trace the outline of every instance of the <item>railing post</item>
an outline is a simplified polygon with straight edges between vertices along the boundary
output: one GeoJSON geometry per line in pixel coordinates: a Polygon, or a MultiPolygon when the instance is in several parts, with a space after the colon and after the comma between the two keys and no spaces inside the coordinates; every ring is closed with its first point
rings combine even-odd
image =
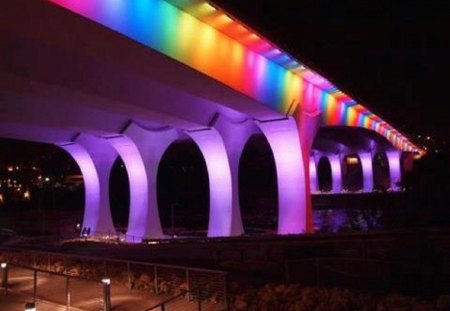
{"type": "Polygon", "coordinates": [[[8,263],[4,262],[2,263],[1,264],[2,276],[2,280],[1,284],[2,286],[5,290],[5,295],[7,295],[8,291],[8,263]]]}
{"type": "Polygon", "coordinates": [[[101,280],[103,287],[104,311],[111,311],[111,298],[110,287],[111,281],[109,278],[105,278],[101,280]]]}
{"type": "Polygon", "coordinates": [[[35,268],[33,271],[33,302],[36,303],[37,291],[37,271],[35,268]]]}
{"type": "Polygon", "coordinates": [[[227,311],[231,310],[230,309],[230,304],[228,292],[229,290],[229,281],[228,274],[225,274],[224,277],[224,300],[226,308],[227,311]]]}
{"type": "Polygon", "coordinates": [[[198,307],[198,311],[201,311],[202,310],[201,301],[201,289],[198,283],[197,285],[197,291],[198,307]]]}
{"type": "Polygon", "coordinates": [[[315,261],[316,267],[316,285],[319,286],[320,286],[320,266],[319,261],[316,257],[315,261]]]}
{"type": "Polygon", "coordinates": [[[127,272],[128,282],[128,286],[130,290],[132,289],[131,286],[132,288],[131,279],[130,266],[130,262],[127,262],[127,272]]]}
{"type": "Polygon", "coordinates": [[[189,269],[186,269],[186,278],[187,290],[190,291],[190,280],[189,269]]]}
{"type": "Polygon", "coordinates": [[[286,261],[284,263],[284,270],[285,274],[284,276],[285,280],[285,284],[290,284],[290,276],[289,263],[290,262],[286,261]]]}
{"type": "Polygon", "coordinates": [[[69,283],[70,279],[67,275],[66,277],[66,310],[69,311],[70,309],[70,292],[69,283]]]}
{"type": "Polygon", "coordinates": [[[154,284],[155,294],[158,295],[159,293],[158,286],[158,282],[157,278],[158,278],[157,266],[155,264],[154,267],[154,284]]]}

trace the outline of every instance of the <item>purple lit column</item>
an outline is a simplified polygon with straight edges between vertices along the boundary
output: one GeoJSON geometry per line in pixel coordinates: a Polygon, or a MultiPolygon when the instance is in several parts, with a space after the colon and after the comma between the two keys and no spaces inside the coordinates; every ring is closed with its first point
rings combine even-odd
{"type": "Polygon", "coordinates": [[[210,193],[208,236],[212,237],[231,236],[233,224],[232,191],[232,181],[229,162],[225,146],[221,136],[214,128],[207,128],[195,131],[186,131],[186,134],[193,139],[201,151],[205,161],[208,173],[210,193]]]}
{"type": "Polygon", "coordinates": [[[373,179],[373,168],[372,164],[373,162],[372,155],[369,151],[365,153],[360,153],[358,154],[362,168],[363,176],[363,191],[366,192],[371,192],[373,189],[374,184],[373,179]]]}
{"type": "Polygon", "coordinates": [[[81,134],[73,144],[59,145],[72,156],[80,168],[81,172],[83,176],[85,192],[85,205],[82,228],[91,228],[91,235],[103,235],[116,234],[112,220],[109,201],[109,178],[111,169],[114,162],[117,157],[117,153],[109,145],[103,138],[81,134]]]}
{"type": "Polygon", "coordinates": [[[107,139],[119,154],[124,162],[128,175],[130,190],[130,210],[127,234],[127,240],[133,242],[139,242],[143,239],[149,238],[154,239],[163,238],[163,234],[160,221],[157,200],[156,178],[160,159],[167,148],[174,140],[178,138],[178,134],[174,129],[152,131],[144,129],[137,125],[132,123],[122,135],[111,137],[107,139]]]}
{"type": "Polygon", "coordinates": [[[314,193],[318,192],[319,188],[318,186],[317,171],[316,162],[314,156],[312,157],[310,157],[309,166],[310,187],[310,192],[313,193],[314,193]]]}
{"type": "Polygon", "coordinates": [[[220,134],[223,140],[226,150],[229,162],[232,182],[232,188],[231,229],[230,236],[237,236],[243,234],[244,232],[239,201],[239,163],[244,148],[250,136],[254,133],[258,131],[257,128],[252,120],[248,119],[239,120],[239,119],[234,120],[230,117],[225,116],[221,116],[217,121],[214,127],[220,134]]]}
{"type": "Polygon", "coordinates": [[[266,137],[271,147],[274,156],[277,174],[278,192],[278,234],[296,234],[306,232],[307,228],[307,204],[305,170],[303,161],[299,135],[296,122],[292,117],[284,120],[257,122],[257,124],[266,137]]]}
{"type": "Polygon", "coordinates": [[[340,155],[332,154],[334,155],[329,155],[327,156],[330,163],[332,176],[332,192],[335,193],[341,193],[342,191],[342,176],[341,163],[341,159],[340,155]]]}
{"type": "Polygon", "coordinates": [[[399,187],[395,184],[401,181],[401,167],[400,162],[401,156],[401,152],[397,150],[393,150],[391,151],[387,151],[386,154],[388,160],[390,176],[391,189],[395,191],[399,190],[399,187]]]}

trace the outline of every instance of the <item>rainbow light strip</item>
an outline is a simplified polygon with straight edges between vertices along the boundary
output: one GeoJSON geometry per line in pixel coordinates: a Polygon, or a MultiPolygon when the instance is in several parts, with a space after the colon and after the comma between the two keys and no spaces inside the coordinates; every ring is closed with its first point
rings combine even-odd
{"type": "Polygon", "coordinates": [[[308,68],[242,23],[238,21],[222,10],[202,0],[47,0],[116,31],[158,51],[207,75],[256,100],[284,114],[292,114],[296,106],[300,104],[304,110],[309,111],[320,109],[323,117],[322,121],[323,125],[338,125],[363,127],[375,131],[384,136],[397,148],[404,151],[421,151],[392,127],[342,92],[326,79],[308,68]]]}

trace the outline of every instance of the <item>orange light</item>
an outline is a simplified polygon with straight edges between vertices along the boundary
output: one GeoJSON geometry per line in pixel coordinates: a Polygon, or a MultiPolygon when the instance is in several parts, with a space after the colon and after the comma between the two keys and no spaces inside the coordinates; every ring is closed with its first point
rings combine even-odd
{"type": "Polygon", "coordinates": [[[346,162],[347,160],[347,164],[351,165],[358,164],[359,162],[359,161],[358,157],[353,156],[349,156],[348,158],[347,156],[346,162]]]}

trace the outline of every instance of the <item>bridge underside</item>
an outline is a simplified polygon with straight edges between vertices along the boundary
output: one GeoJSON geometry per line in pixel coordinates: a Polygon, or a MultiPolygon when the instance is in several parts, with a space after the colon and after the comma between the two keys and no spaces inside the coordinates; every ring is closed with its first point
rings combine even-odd
{"type": "MultiPolygon", "coordinates": [[[[83,227],[88,227],[95,236],[114,232],[109,203],[108,182],[113,163],[120,154],[129,176],[130,194],[130,214],[127,235],[137,241],[143,238],[159,238],[163,237],[158,211],[156,196],[156,173],[162,156],[170,144],[179,139],[191,139],[200,149],[207,165],[210,192],[208,236],[238,236],[243,233],[238,188],[239,159],[249,138],[256,133],[262,133],[270,145],[275,161],[278,189],[278,234],[294,234],[312,231],[310,188],[318,188],[309,181],[312,149],[329,154],[336,149],[347,152],[372,148],[386,149],[386,144],[367,144],[367,138],[354,139],[355,145],[341,138],[325,135],[312,145],[320,124],[320,115],[311,115],[299,110],[294,118],[285,116],[219,82],[138,43],[62,9],[38,0],[10,2],[2,7],[0,35],[2,46],[0,53],[0,136],[56,144],[71,154],[81,169],[86,189],[86,198],[83,227]]],[[[340,176],[339,154],[332,164],[333,180],[340,176]]],[[[389,163],[393,168],[397,165],[395,153],[391,152],[389,163]]],[[[369,172],[367,164],[362,170],[369,172]]]]}

